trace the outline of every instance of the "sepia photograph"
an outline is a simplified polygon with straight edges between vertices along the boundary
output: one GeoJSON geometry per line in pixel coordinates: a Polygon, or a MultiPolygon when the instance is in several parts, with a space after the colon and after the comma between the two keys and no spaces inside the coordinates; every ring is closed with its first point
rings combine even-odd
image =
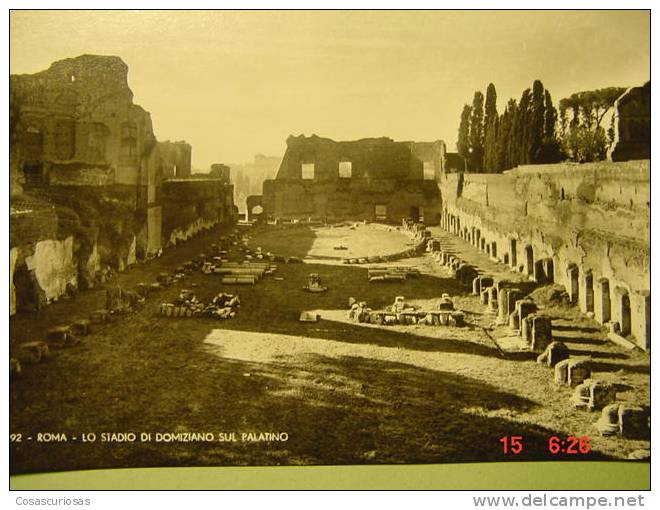
{"type": "MultiPolygon", "coordinates": [[[[651,315],[651,12],[647,10],[12,10],[9,14],[9,451],[12,480],[28,475],[122,468],[326,466],[615,461],[619,466],[650,465],[651,315]]],[[[647,488],[650,479],[622,477],[635,488],[647,488]]]]}

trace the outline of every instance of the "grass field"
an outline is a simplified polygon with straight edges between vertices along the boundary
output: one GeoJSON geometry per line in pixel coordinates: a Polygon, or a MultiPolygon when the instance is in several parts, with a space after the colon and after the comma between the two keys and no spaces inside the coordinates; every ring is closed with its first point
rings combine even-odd
{"type": "MultiPolygon", "coordinates": [[[[322,231],[301,226],[284,231],[271,229],[255,230],[249,245],[280,254],[312,257],[303,264],[279,264],[278,280],[268,277],[254,286],[220,286],[218,276],[195,273],[177,285],[149,298],[144,307],[96,331],[79,346],[62,350],[51,361],[28,367],[22,377],[12,381],[10,395],[11,432],[33,437],[40,432],[62,432],[79,439],[62,443],[12,442],[10,450],[12,473],[113,467],[379,463],[424,463],[576,458],[547,453],[550,436],[590,436],[593,451],[583,459],[625,458],[633,449],[648,448],[648,442],[599,437],[592,425],[598,413],[578,412],[568,402],[571,389],[554,387],[551,371],[529,359],[505,359],[484,330],[493,320],[476,298],[466,293],[427,256],[401,262],[418,266],[423,276],[402,283],[369,284],[366,267],[336,264],[334,245],[343,244],[356,253],[379,249],[395,252],[406,246],[407,236],[365,225],[322,231]],[[345,318],[349,295],[368,302],[373,309],[384,307],[400,294],[422,306],[432,307],[443,292],[450,293],[470,324],[464,328],[409,326],[378,327],[351,323],[345,318]],[[243,304],[234,320],[164,318],[157,314],[159,304],[193,285],[201,301],[221,291],[239,292],[243,304]],[[102,432],[226,432],[286,432],[287,442],[110,443],[99,440],[102,432]],[[311,294],[301,291],[309,272],[320,273],[330,290],[325,294],[311,294]],[[523,435],[525,448],[521,455],[503,455],[500,437],[523,435]],[[318,310],[322,318],[318,323],[300,323],[297,318],[302,310],[318,310]],[[96,433],[96,443],[81,443],[82,433],[96,433]]],[[[595,352],[603,373],[635,388],[621,393],[621,399],[649,403],[649,358],[643,354],[631,354],[599,340],[603,335],[568,308],[555,310],[563,334],[595,352]]],[[[31,314],[11,318],[12,339],[39,339],[49,326],[65,323],[103,306],[103,289],[97,289],[31,314]]],[[[156,275],[207,249],[223,232],[219,229],[118,276],[116,283],[129,287],[141,281],[154,281],[156,275]]],[[[494,328],[494,338],[505,333],[494,328]]]]}

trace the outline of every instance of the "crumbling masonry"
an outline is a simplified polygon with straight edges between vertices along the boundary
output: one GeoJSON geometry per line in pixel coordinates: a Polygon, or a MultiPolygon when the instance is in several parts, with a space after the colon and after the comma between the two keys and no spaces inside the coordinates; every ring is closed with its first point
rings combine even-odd
{"type": "Polygon", "coordinates": [[[422,219],[431,225],[439,221],[439,195],[436,180],[444,171],[445,145],[443,141],[427,142],[396,142],[388,138],[378,138],[339,142],[316,136],[287,138],[287,149],[276,177],[263,183],[263,195],[248,197],[248,216],[252,217],[257,206],[262,217],[277,219],[312,219],[324,221],[363,220],[375,220],[399,223],[404,218],[422,219]]]}
{"type": "Polygon", "coordinates": [[[19,309],[33,309],[75,289],[93,286],[100,268],[107,266],[120,270],[126,266],[159,253],[164,248],[215,224],[234,220],[233,189],[226,179],[185,180],[190,176],[191,146],[183,142],[158,142],[153,131],[150,114],[134,102],[127,80],[128,67],[119,57],[85,55],[53,63],[49,69],[32,75],[11,75],[10,83],[10,314],[19,309]]]}

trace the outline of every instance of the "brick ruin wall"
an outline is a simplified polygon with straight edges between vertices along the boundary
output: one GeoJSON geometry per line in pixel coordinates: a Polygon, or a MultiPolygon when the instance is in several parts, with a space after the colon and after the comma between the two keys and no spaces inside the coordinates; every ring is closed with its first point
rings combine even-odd
{"type": "Polygon", "coordinates": [[[615,324],[623,336],[630,336],[635,343],[646,350],[650,345],[650,160],[637,161],[523,166],[501,175],[471,174],[446,174],[438,182],[442,198],[442,226],[499,260],[541,282],[552,281],[563,286],[583,312],[592,312],[598,322],[615,324]]]}
{"type": "Polygon", "coordinates": [[[222,179],[192,179],[186,180],[170,179],[163,181],[163,202],[167,206],[163,208],[162,227],[163,242],[166,247],[174,245],[218,224],[235,221],[235,214],[233,200],[233,185],[228,184],[222,179]]]}
{"type": "Polygon", "coordinates": [[[250,203],[261,202],[264,217],[299,219],[313,218],[329,221],[356,220],[380,220],[398,222],[411,215],[411,208],[420,208],[429,225],[439,221],[439,195],[434,179],[424,179],[424,161],[431,163],[434,178],[442,173],[445,147],[442,141],[425,143],[397,142],[387,138],[368,139],[346,142],[339,142],[315,136],[309,137],[300,136],[288,138],[286,152],[276,178],[264,181],[262,198],[251,197],[250,203]],[[302,169],[305,164],[314,164],[314,175],[311,179],[303,178],[302,169]],[[339,170],[340,164],[350,163],[350,177],[342,177],[339,170]],[[385,207],[386,217],[376,217],[376,205],[385,207]]]}
{"type": "Polygon", "coordinates": [[[164,142],[158,142],[158,149],[161,157],[162,171],[163,178],[185,178],[191,176],[192,146],[184,141],[174,142],[166,141],[164,142]]]}
{"type": "Polygon", "coordinates": [[[648,82],[642,86],[630,88],[621,96],[617,100],[614,105],[614,115],[613,119],[614,137],[612,145],[608,151],[608,159],[615,161],[649,159],[651,155],[651,86],[648,82]]]}
{"type": "MultiPolygon", "coordinates": [[[[195,201],[193,206],[176,198],[170,208],[163,201],[163,174],[174,168],[183,175],[190,174],[190,145],[180,142],[157,143],[149,113],[133,102],[133,94],[128,85],[126,64],[118,57],[84,55],[54,63],[45,71],[31,75],[10,76],[10,314],[55,300],[69,290],[94,286],[98,271],[107,266],[121,271],[126,266],[158,254],[171,241],[169,225],[164,225],[164,217],[197,207],[200,202],[195,194],[181,196],[195,201]]],[[[214,190],[223,206],[220,221],[233,221],[233,191],[230,186],[214,190]],[[232,213],[225,214],[228,203],[232,213]]],[[[200,230],[199,223],[219,222],[203,206],[204,218],[188,218],[188,225],[178,222],[177,227],[187,237],[200,230]]]]}

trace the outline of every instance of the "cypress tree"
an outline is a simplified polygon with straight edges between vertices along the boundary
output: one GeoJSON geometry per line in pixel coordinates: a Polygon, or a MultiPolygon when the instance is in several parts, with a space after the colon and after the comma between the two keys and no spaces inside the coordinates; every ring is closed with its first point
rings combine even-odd
{"type": "Polygon", "coordinates": [[[532,89],[532,97],[529,140],[529,161],[532,163],[537,163],[540,157],[543,140],[546,116],[545,113],[545,91],[541,80],[535,80],[532,89]]]}
{"type": "Polygon", "coordinates": [[[488,172],[493,172],[497,171],[496,166],[496,144],[497,146],[496,134],[498,115],[496,103],[497,99],[496,89],[493,83],[490,83],[487,88],[485,103],[484,122],[484,169],[488,172]]]}
{"type": "Polygon", "coordinates": [[[469,137],[471,153],[471,163],[472,171],[479,173],[483,170],[484,136],[483,123],[483,114],[484,98],[482,92],[478,91],[474,95],[470,123],[469,137]]]}
{"type": "Polygon", "coordinates": [[[457,150],[458,153],[469,166],[470,163],[470,141],[469,134],[470,128],[471,106],[465,104],[461,116],[458,133],[457,150]]]}

